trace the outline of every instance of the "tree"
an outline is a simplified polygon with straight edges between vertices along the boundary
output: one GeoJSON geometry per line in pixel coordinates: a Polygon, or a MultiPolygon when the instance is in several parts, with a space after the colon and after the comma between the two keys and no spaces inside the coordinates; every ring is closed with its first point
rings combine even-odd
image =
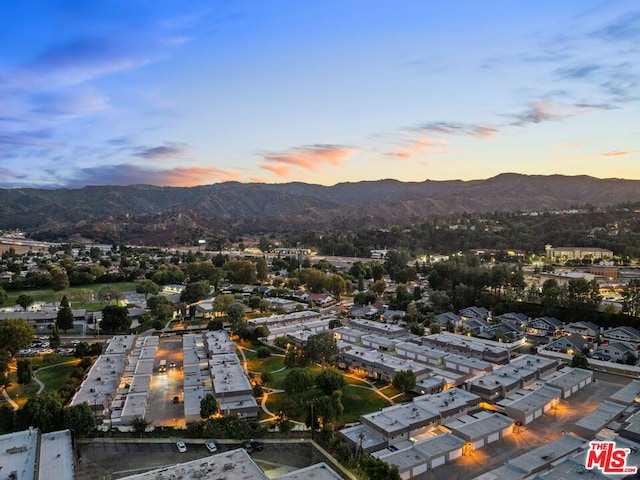
{"type": "Polygon", "coordinates": [[[571,367],[573,368],[577,368],[588,369],[591,367],[590,366],[587,359],[582,353],[578,352],[578,353],[574,354],[572,358],[571,367]]]}
{"type": "Polygon", "coordinates": [[[360,460],[358,465],[359,469],[364,475],[365,479],[376,480],[400,480],[401,478],[399,474],[397,466],[391,466],[383,460],[370,455],[365,455],[360,460]]]}
{"type": "Polygon", "coordinates": [[[235,302],[234,296],[230,294],[222,294],[216,296],[213,303],[213,307],[216,312],[226,312],[227,307],[228,307],[235,302]]]}
{"type": "Polygon", "coordinates": [[[22,294],[18,296],[16,300],[16,304],[21,306],[22,307],[25,312],[29,306],[34,303],[34,299],[30,296],[25,294],[22,294]]]}
{"type": "Polygon", "coordinates": [[[62,291],[68,289],[70,285],[69,279],[65,270],[57,266],[53,266],[50,271],[51,282],[51,286],[54,291],[62,291]]]}
{"type": "Polygon", "coordinates": [[[33,374],[33,370],[31,362],[29,359],[21,359],[17,361],[17,375],[18,383],[22,385],[29,384],[32,380],[33,374]]]}
{"type": "Polygon", "coordinates": [[[157,295],[160,290],[160,286],[151,280],[143,280],[136,285],[136,293],[144,294],[146,302],[148,295],[157,295]]]}
{"type": "Polygon", "coordinates": [[[287,374],[284,380],[284,388],[287,394],[291,395],[295,394],[299,394],[304,392],[313,386],[314,382],[312,371],[308,368],[292,368],[287,374]]]}
{"type": "Polygon", "coordinates": [[[214,331],[219,331],[223,329],[223,322],[222,320],[218,318],[213,318],[207,325],[207,330],[214,331]]]}
{"type": "Polygon", "coordinates": [[[39,396],[29,399],[25,405],[17,411],[17,420],[18,426],[22,429],[26,429],[31,426],[41,429],[44,433],[63,429],[63,403],[57,392],[49,391],[45,391],[39,396]]]}
{"type": "Polygon", "coordinates": [[[131,423],[132,427],[137,434],[141,437],[146,431],[150,424],[144,417],[138,415],[131,419],[131,423]]]}
{"type": "Polygon", "coordinates": [[[61,300],[59,309],[57,313],[56,324],[57,327],[62,330],[66,333],[66,331],[73,328],[74,317],[68,301],[66,295],[64,295],[61,300]]]}
{"type": "Polygon", "coordinates": [[[55,350],[55,349],[59,348],[61,344],[61,340],[59,331],[58,327],[54,325],[52,329],[51,335],[49,337],[50,347],[55,350]]]}
{"type": "Polygon", "coordinates": [[[243,304],[235,302],[227,307],[226,312],[228,318],[231,325],[231,327],[234,332],[239,332],[240,328],[244,326],[244,318],[245,308],[243,304]]]}
{"type": "Polygon", "coordinates": [[[320,332],[309,337],[303,348],[306,361],[324,364],[334,357],[338,351],[336,341],[331,332],[320,332]]]}
{"type": "Polygon", "coordinates": [[[0,287],[0,305],[2,305],[7,301],[8,297],[8,296],[4,288],[0,287]]]}
{"type": "Polygon", "coordinates": [[[263,372],[260,377],[262,385],[266,385],[273,381],[273,374],[269,372],[263,372]]]}
{"type": "Polygon", "coordinates": [[[262,258],[259,258],[256,264],[256,272],[258,280],[262,282],[266,281],[268,277],[268,267],[266,259],[264,257],[260,257],[262,258]]]}
{"type": "Polygon", "coordinates": [[[255,328],[253,333],[255,338],[259,340],[263,340],[267,338],[270,334],[269,328],[265,325],[260,325],[255,328]]]}
{"type": "Polygon", "coordinates": [[[415,334],[413,335],[423,336],[425,333],[425,329],[423,325],[417,322],[412,322],[410,325],[410,333],[415,334]]]}
{"type": "Polygon", "coordinates": [[[113,286],[109,285],[104,285],[98,289],[97,293],[97,297],[100,302],[105,303],[109,303],[112,301],[117,302],[121,298],[121,294],[119,290],[113,286]]]}
{"type": "Polygon", "coordinates": [[[74,351],[74,357],[77,358],[83,358],[89,355],[90,347],[88,343],[86,342],[81,342],[76,345],[76,347],[74,351]]]}
{"type": "Polygon", "coordinates": [[[0,348],[8,351],[13,356],[15,356],[19,350],[27,348],[31,343],[33,339],[34,331],[32,327],[23,319],[6,319],[4,320],[0,320],[0,348]]]}
{"type": "Polygon", "coordinates": [[[560,298],[562,294],[562,290],[558,283],[555,279],[548,279],[543,283],[542,288],[542,298],[541,302],[544,308],[549,309],[558,306],[560,303],[560,298]]]}
{"type": "Polygon", "coordinates": [[[248,260],[230,260],[223,265],[223,269],[231,282],[245,284],[254,284],[257,280],[256,265],[252,262],[248,260]]]}
{"type": "Polygon", "coordinates": [[[279,336],[281,337],[277,337],[273,340],[273,344],[277,347],[281,349],[286,349],[289,344],[289,340],[284,336],[279,336]]]}
{"type": "Polygon", "coordinates": [[[416,384],[416,380],[415,373],[410,370],[401,370],[396,373],[393,379],[393,386],[399,390],[405,393],[415,388],[416,384]]]}
{"type": "Polygon", "coordinates": [[[631,279],[625,287],[622,294],[623,302],[623,308],[626,313],[632,316],[636,317],[640,317],[640,279],[631,279]]]}
{"type": "Polygon", "coordinates": [[[433,322],[429,324],[429,329],[431,334],[439,334],[441,331],[441,324],[437,322],[433,322]]]}
{"type": "Polygon", "coordinates": [[[103,316],[101,326],[102,329],[107,332],[128,332],[131,325],[131,320],[127,308],[115,305],[107,305],[102,310],[102,314],[103,316]]]}
{"type": "Polygon", "coordinates": [[[343,373],[335,368],[325,368],[316,378],[316,384],[325,395],[332,395],[336,391],[342,389],[346,383],[343,373]]]}
{"type": "Polygon", "coordinates": [[[333,329],[342,327],[342,322],[341,320],[337,318],[334,318],[330,320],[328,325],[329,329],[333,329]]]}
{"type": "Polygon", "coordinates": [[[377,280],[371,285],[370,290],[374,292],[377,296],[381,296],[384,292],[385,291],[387,286],[385,281],[381,278],[381,279],[377,280]]]}
{"type": "Polygon", "coordinates": [[[96,425],[94,413],[88,403],[84,401],[84,403],[65,408],[64,413],[64,428],[68,429],[75,433],[82,435],[87,435],[94,429],[96,425]]]}
{"type": "Polygon", "coordinates": [[[205,280],[189,283],[184,290],[180,293],[180,300],[188,304],[191,304],[207,298],[210,295],[211,289],[209,282],[205,280]]]}
{"type": "Polygon", "coordinates": [[[207,393],[200,403],[200,416],[204,419],[208,418],[216,412],[218,408],[217,402],[215,398],[211,393],[207,393]]]}
{"type": "Polygon", "coordinates": [[[7,372],[9,368],[9,363],[11,362],[12,356],[6,349],[0,349],[0,388],[9,386],[9,380],[7,376],[7,372]]]}

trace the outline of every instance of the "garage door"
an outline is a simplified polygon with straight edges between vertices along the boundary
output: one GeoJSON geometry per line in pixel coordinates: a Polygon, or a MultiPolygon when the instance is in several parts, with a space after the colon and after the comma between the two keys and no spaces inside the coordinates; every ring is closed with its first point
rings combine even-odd
{"type": "Polygon", "coordinates": [[[523,423],[527,424],[530,423],[533,419],[533,414],[530,414],[532,415],[528,415],[525,419],[525,422],[523,423]]]}
{"type": "Polygon", "coordinates": [[[413,469],[413,475],[416,476],[427,471],[427,466],[429,465],[425,462],[424,464],[418,466],[413,469]]]}
{"type": "Polygon", "coordinates": [[[459,370],[464,373],[469,373],[469,368],[464,366],[459,366],[459,370]]]}
{"type": "Polygon", "coordinates": [[[402,473],[400,476],[402,480],[408,480],[412,477],[410,469],[409,471],[402,473]]]}
{"type": "Polygon", "coordinates": [[[547,412],[551,407],[551,405],[550,404],[546,404],[543,408],[544,412],[547,412]]]}
{"type": "Polygon", "coordinates": [[[449,453],[449,459],[452,460],[461,456],[462,454],[462,448],[459,448],[449,453]]]}
{"type": "Polygon", "coordinates": [[[431,463],[431,467],[432,469],[445,463],[445,458],[444,456],[440,456],[433,459],[431,463]]]}
{"type": "Polygon", "coordinates": [[[536,418],[540,417],[543,413],[542,409],[541,409],[534,411],[534,418],[536,418]]]}
{"type": "Polygon", "coordinates": [[[578,391],[579,387],[580,386],[577,385],[573,386],[572,391],[572,393],[574,393],[578,391]]]}
{"type": "Polygon", "coordinates": [[[483,438],[473,442],[473,444],[472,445],[474,450],[481,448],[484,446],[484,440],[483,438]]]}
{"type": "Polygon", "coordinates": [[[569,390],[565,390],[564,393],[564,398],[566,399],[571,397],[571,391],[569,390]]]}
{"type": "Polygon", "coordinates": [[[499,440],[500,436],[500,433],[498,432],[495,433],[488,436],[487,443],[491,443],[496,441],[499,440]]]}

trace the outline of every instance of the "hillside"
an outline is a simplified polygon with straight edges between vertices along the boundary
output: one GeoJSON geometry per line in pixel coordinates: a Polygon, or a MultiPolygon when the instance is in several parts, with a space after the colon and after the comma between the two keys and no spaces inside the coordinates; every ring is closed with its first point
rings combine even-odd
{"type": "Polygon", "coordinates": [[[37,238],[64,240],[74,235],[107,242],[172,244],[189,243],[195,238],[214,236],[218,233],[246,233],[294,231],[370,225],[381,226],[438,215],[503,211],[559,209],[586,204],[601,206],[640,200],[640,181],[613,179],[598,179],[586,176],[531,176],[515,174],[502,174],[486,180],[405,182],[385,180],[338,184],[330,187],[303,183],[273,184],[244,184],[233,182],[187,188],[159,187],[144,185],[89,187],[74,190],[0,189],[0,229],[20,228],[37,238]]]}

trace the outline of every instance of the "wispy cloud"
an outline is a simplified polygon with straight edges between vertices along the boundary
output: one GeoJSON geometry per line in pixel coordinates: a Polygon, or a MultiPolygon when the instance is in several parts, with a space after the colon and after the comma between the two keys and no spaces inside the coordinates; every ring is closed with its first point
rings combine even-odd
{"type": "Polygon", "coordinates": [[[529,124],[538,124],[547,121],[558,121],[566,116],[553,111],[554,107],[548,103],[540,102],[534,102],[524,111],[512,116],[516,119],[511,125],[520,126],[525,126],[529,124]]]}
{"type": "Polygon", "coordinates": [[[617,18],[603,27],[593,32],[592,35],[598,37],[611,41],[630,41],[636,43],[640,40],[640,11],[633,11],[622,15],[617,18]]]}
{"type": "Polygon", "coordinates": [[[610,152],[602,153],[601,156],[606,157],[612,157],[625,156],[630,155],[637,152],[631,151],[614,151],[610,152]]]}
{"type": "Polygon", "coordinates": [[[484,124],[474,124],[459,122],[437,121],[430,121],[409,128],[409,130],[447,135],[463,135],[479,137],[488,137],[497,133],[497,128],[484,124]]]}
{"type": "Polygon", "coordinates": [[[444,143],[440,141],[434,141],[426,139],[420,139],[409,143],[399,149],[386,152],[385,155],[403,160],[417,156],[438,155],[442,155],[451,153],[451,149],[444,143]]]}
{"type": "Polygon", "coordinates": [[[32,105],[31,112],[38,114],[58,117],[71,118],[75,118],[85,116],[89,114],[105,110],[109,108],[109,99],[104,95],[90,89],[86,89],[81,91],[43,92],[34,94],[30,96],[30,101],[32,105]]]}
{"type": "Polygon", "coordinates": [[[167,143],[167,144],[150,148],[142,149],[135,153],[136,156],[148,159],[169,159],[184,158],[188,152],[188,148],[186,144],[182,143],[167,143]]]}
{"type": "Polygon", "coordinates": [[[284,177],[290,175],[293,167],[297,167],[304,170],[317,172],[323,165],[339,166],[348,157],[357,151],[357,148],[343,145],[323,144],[315,144],[310,146],[296,147],[284,152],[274,152],[262,154],[266,163],[262,163],[260,167],[270,171],[279,176],[284,177]]]}
{"type": "Polygon", "coordinates": [[[69,186],[98,185],[115,185],[148,184],[163,186],[175,186],[186,187],[203,184],[239,180],[241,176],[238,172],[220,169],[213,167],[196,166],[190,167],[179,167],[167,169],[153,169],[131,164],[118,164],[84,168],[75,173],[74,177],[65,182],[69,186]]]}

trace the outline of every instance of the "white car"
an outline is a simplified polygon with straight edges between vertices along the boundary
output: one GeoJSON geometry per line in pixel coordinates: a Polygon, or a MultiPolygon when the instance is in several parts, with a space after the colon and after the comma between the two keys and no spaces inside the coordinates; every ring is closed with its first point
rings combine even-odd
{"type": "Polygon", "coordinates": [[[177,444],[176,445],[178,452],[183,453],[187,451],[187,449],[186,445],[183,441],[179,441],[175,443],[177,444]]]}
{"type": "Polygon", "coordinates": [[[217,448],[216,444],[212,441],[209,441],[205,443],[205,445],[209,452],[213,453],[217,452],[217,448]]]}

